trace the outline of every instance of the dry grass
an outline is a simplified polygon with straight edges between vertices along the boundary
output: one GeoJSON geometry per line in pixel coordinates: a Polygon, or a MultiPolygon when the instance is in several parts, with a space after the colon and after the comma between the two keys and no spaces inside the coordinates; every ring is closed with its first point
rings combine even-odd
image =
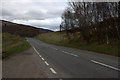
{"type": "Polygon", "coordinates": [[[24,40],[26,39],[17,35],[12,35],[7,33],[3,33],[2,36],[2,57],[4,58],[16,53],[18,53],[27,49],[30,47],[29,43],[26,41],[24,40]]]}
{"type": "MultiPolygon", "coordinates": [[[[90,43],[88,46],[85,42],[85,41],[79,39],[75,41],[73,40],[69,41],[69,40],[66,39],[68,38],[63,38],[65,35],[65,33],[60,34],[59,32],[51,32],[53,33],[49,33],[41,34],[38,36],[36,38],[42,41],[47,43],[56,45],[69,47],[81,49],[86,50],[93,51],[106,54],[110,55],[119,56],[120,56],[120,54],[118,54],[117,41],[116,44],[113,45],[113,47],[109,47],[109,46],[105,44],[101,44],[101,45],[95,42],[94,43],[90,43]]],[[[72,34],[71,36],[73,36],[72,34]]]]}

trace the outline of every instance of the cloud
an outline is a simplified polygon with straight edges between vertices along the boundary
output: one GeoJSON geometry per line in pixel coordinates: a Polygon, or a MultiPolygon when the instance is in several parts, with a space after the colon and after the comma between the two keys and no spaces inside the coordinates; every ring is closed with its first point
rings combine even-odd
{"type": "Polygon", "coordinates": [[[56,2],[58,0],[55,0],[55,2],[54,1],[52,2],[46,2],[39,0],[19,0],[21,1],[15,0],[2,0],[2,19],[18,23],[30,25],[37,27],[48,28],[48,29],[57,30],[57,28],[55,29],[56,26],[60,26],[59,25],[61,22],[61,15],[66,7],[67,6],[66,4],[68,3],[64,2],[56,2]]]}
{"type": "Polygon", "coordinates": [[[53,18],[42,20],[14,20],[11,22],[17,23],[29,25],[34,26],[40,28],[48,29],[56,31],[57,30],[59,30],[59,25],[61,22],[61,18],[59,17],[55,18],[53,18]]]}

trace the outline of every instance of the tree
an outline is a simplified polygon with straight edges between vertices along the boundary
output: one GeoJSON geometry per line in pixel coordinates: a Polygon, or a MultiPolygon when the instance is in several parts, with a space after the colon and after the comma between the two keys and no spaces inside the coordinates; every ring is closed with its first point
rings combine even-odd
{"type": "Polygon", "coordinates": [[[120,40],[120,35],[119,31],[120,33],[119,27],[120,26],[116,25],[120,23],[115,21],[117,20],[118,22],[118,19],[117,19],[120,14],[118,11],[119,10],[118,7],[120,3],[120,1],[118,5],[118,2],[69,2],[68,4],[68,8],[66,9],[62,15],[62,24],[64,27],[64,29],[66,32],[68,39],[70,39],[71,32],[72,32],[74,36],[74,40],[76,36],[77,37],[75,33],[78,31],[79,31],[81,36],[82,36],[81,38],[85,41],[86,41],[87,44],[89,44],[91,40],[95,40],[96,38],[96,42],[97,40],[99,44],[105,43],[109,45],[109,44],[111,45],[112,40],[115,39],[119,38],[120,40]],[[115,19],[114,21],[112,20],[115,19]],[[104,5],[104,9],[103,7],[104,5]]]}

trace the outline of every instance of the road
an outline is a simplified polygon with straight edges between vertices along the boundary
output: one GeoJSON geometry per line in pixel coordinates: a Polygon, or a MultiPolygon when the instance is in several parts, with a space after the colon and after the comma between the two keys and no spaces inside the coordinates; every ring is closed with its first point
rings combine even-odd
{"type": "Polygon", "coordinates": [[[64,47],[58,46],[47,44],[35,39],[31,38],[27,38],[27,40],[31,45],[33,48],[35,52],[34,53],[35,57],[33,58],[35,59],[37,63],[41,68],[49,77],[50,78],[118,78],[120,70],[120,66],[117,64],[120,64],[118,61],[119,58],[117,57],[112,56],[103,54],[101,54],[94,52],[87,51],[76,49],[64,47]]]}

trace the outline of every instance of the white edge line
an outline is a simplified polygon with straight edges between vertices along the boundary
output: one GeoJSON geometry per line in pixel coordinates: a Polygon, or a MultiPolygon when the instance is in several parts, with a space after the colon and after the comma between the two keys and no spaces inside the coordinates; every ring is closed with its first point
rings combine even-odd
{"type": "Polygon", "coordinates": [[[57,74],[53,68],[50,68],[51,72],[55,74],[57,74]]]}
{"type": "Polygon", "coordinates": [[[42,57],[40,54],[39,57],[42,57]]]}
{"type": "Polygon", "coordinates": [[[94,61],[96,60],[90,60],[93,62],[97,64],[99,64],[106,67],[119,71],[120,71],[120,69],[107,65],[100,62],[94,61]]]}
{"type": "Polygon", "coordinates": [[[44,60],[44,58],[41,59],[44,60]]]}
{"type": "Polygon", "coordinates": [[[36,47],[32,46],[33,48],[39,56],[39,58],[40,56],[42,60],[46,60],[43,58],[42,57],[35,48],[36,47]]]}
{"type": "Polygon", "coordinates": [[[36,53],[39,55],[39,52],[34,48],[36,47],[32,46],[36,53]]]}
{"type": "Polygon", "coordinates": [[[45,60],[44,62],[48,67],[49,65],[45,60]]]}
{"type": "MultiPolygon", "coordinates": [[[[48,67],[50,65],[45,61],[44,60],[46,59],[42,58],[42,57],[35,48],[36,47],[32,46],[33,48],[39,56],[40,58],[41,56],[41,58],[48,67]]],[[[54,71],[53,68],[52,70],[54,71]]]]}

